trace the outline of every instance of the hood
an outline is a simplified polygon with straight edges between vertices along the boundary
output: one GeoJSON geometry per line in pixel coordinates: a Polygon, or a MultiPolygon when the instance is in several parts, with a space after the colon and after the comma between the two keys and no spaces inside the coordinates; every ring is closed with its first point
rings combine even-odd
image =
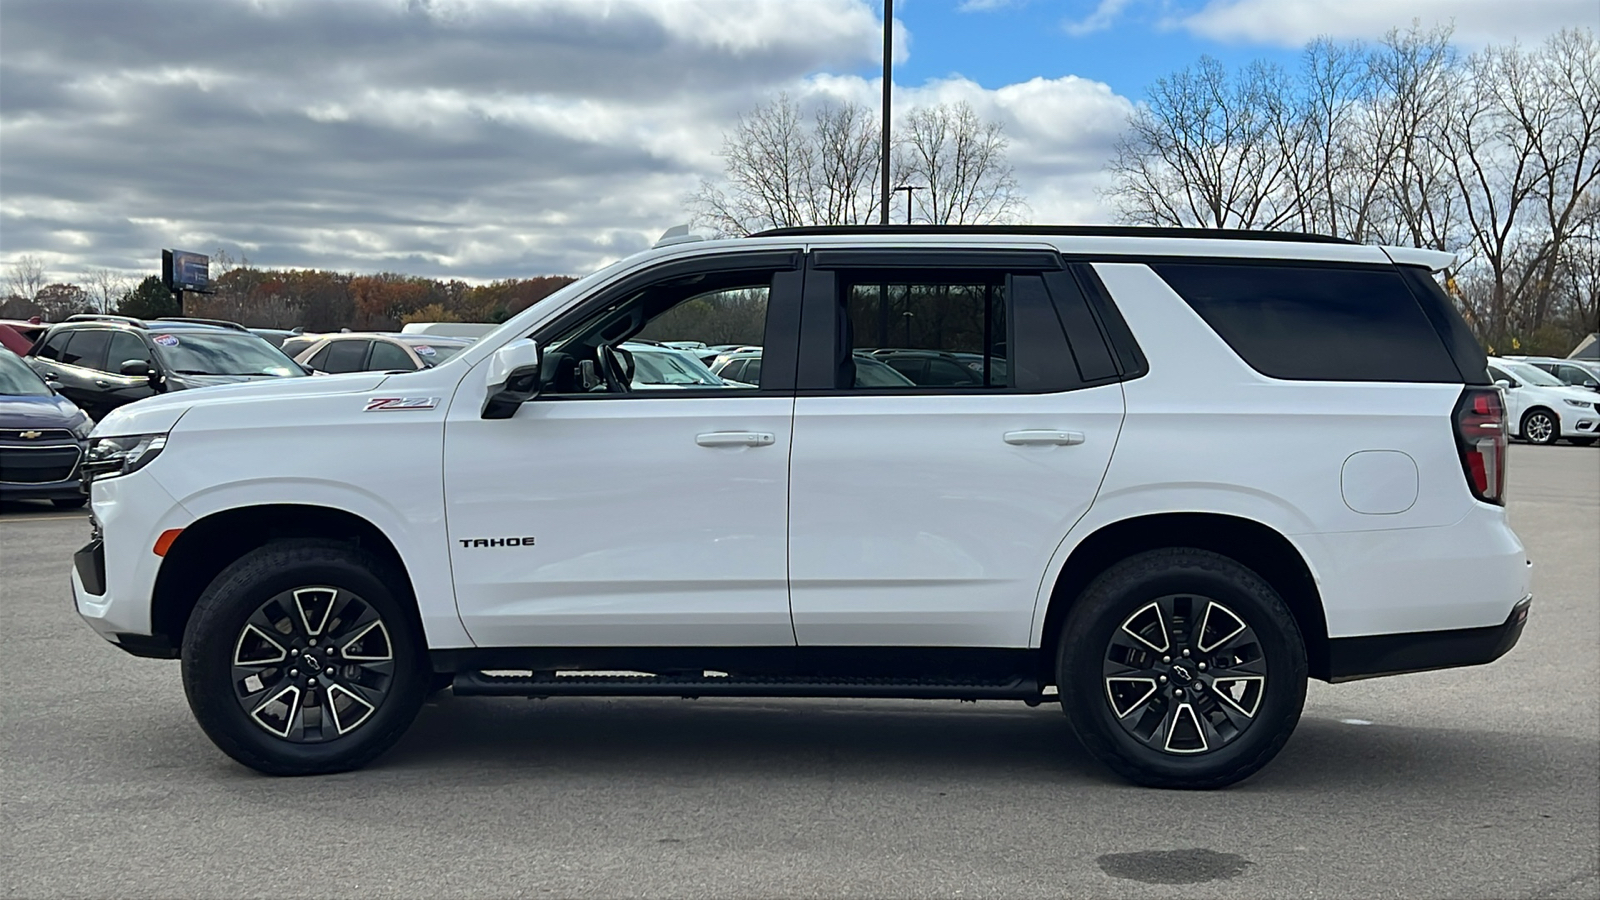
{"type": "MultiPolygon", "coordinates": [[[[385,380],[385,372],[359,372],[325,377],[269,377],[252,380],[247,378],[235,379],[244,383],[223,383],[202,389],[173,391],[134,402],[117,408],[100,421],[94,432],[97,437],[133,434],[162,433],[169,431],[189,409],[209,404],[220,404],[252,399],[274,399],[371,391],[385,380]]],[[[179,376],[186,380],[206,377],[235,378],[231,376],[179,376]]]]}
{"type": "Polygon", "coordinates": [[[0,429],[61,428],[74,428],[89,423],[88,416],[67,398],[55,394],[43,396],[0,396],[0,429]]]}
{"type": "Polygon", "coordinates": [[[180,382],[187,387],[194,388],[249,383],[281,378],[287,376],[265,375],[172,374],[167,377],[180,382]]]}

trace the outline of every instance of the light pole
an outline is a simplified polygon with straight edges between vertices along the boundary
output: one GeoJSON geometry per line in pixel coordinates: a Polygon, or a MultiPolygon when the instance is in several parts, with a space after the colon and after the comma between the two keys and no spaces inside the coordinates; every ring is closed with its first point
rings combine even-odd
{"type": "Polygon", "coordinates": [[[912,221],[912,192],[923,189],[923,186],[904,185],[892,188],[893,192],[905,192],[906,196],[906,224],[909,225],[912,221]]]}
{"type": "Polygon", "coordinates": [[[887,225],[889,221],[889,205],[891,197],[890,173],[889,169],[892,68],[892,40],[893,0],[884,0],[882,82],[881,134],[880,165],[881,187],[880,224],[887,225]]]}

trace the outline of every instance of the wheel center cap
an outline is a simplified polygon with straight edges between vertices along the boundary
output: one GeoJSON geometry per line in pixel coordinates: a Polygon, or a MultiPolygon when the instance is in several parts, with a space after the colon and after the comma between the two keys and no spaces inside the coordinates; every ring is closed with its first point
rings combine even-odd
{"type": "Polygon", "coordinates": [[[302,663],[306,669],[313,673],[319,672],[321,668],[319,661],[312,654],[304,654],[301,658],[302,663]]]}
{"type": "Polygon", "coordinates": [[[1194,674],[1185,666],[1180,664],[1172,666],[1172,674],[1175,680],[1179,682],[1186,683],[1193,680],[1194,674]]]}

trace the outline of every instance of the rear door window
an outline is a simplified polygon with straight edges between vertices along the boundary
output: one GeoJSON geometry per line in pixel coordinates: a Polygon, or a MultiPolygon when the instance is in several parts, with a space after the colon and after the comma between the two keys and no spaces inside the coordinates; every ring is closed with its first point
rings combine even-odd
{"type": "Polygon", "coordinates": [[[107,351],[112,333],[105,330],[82,330],[74,333],[63,351],[60,361],[64,364],[99,370],[104,370],[107,351]]]}
{"type": "Polygon", "coordinates": [[[371,355],[366,368],[373,371],[412,371],[417,368],[410,356],[404,349],[387,341],[377,341],[373,343],[371,355]]]}
{"type": "Polygon", "coordinates": [[[337,374],[362,371],[371,341],[355,339],[335,341],[331,343],[324,353],[318,354],[323,364],[314,366],[325,372],[337,374]]]}
{"type": "Polygon", "coordinates": [[[1393,267],[1329,266],[1283,263],[1163,262],[1150,265],[1252,369],[1273,378],[1303,380],[1459,383],[1463,379],[1443,340],[1406,285],[1405,279],[1393,267]]]}
{"type": "Polygon", "coordinates": [[[49,335],[36,354],[39,358],[58,361],[62,360],[63,352],[74,332],[63,330],[57,330],[49,335]]]}

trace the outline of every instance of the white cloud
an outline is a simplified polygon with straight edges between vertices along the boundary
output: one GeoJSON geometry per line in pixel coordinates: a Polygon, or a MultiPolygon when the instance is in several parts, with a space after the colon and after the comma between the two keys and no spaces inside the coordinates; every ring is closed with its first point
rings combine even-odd
{"type": "MultiPolygon", "coordinates": [[[[961,76],[932,81],[917,87],[896,87],[892,100],[897,118],[914,107],[942,103],[967,102],[983,118],[1001,123],[1009,142],[1008,156],[1030,208],[1032,221],[1051,224],[1099,223],[1109,221],[1109,213],[1099,200],[1098,189],[1106,185],[1105,164],[1133,106],[1130,100],[1113,92],[1106,84],[1072,76],[1051,79],[1039,78],[990,90],[961,76]]],[[[812,79],[800,96],[819,95],[876,106],[879,82],[853,77],[827,76],[812,79]]]]}
{"type": "MultiPolygon", "coordinates": [[[[94,266],[148,274],[163,247],[241,252],[259,265],[395,272],[472,279],[586,272],[652,243],[664,228],[687,219],[683,198],[720,167],[721,138],[738,114],[785,91],[797,97],[838,96],[877,106],[878,82],[857,76],[816,74],[875,70],[882,37],[874,0],[806,0],[807,16],[794,16],[795,3],[764,0],[523,0],[168,0],[158,14],[125,0],[7,0],[0,40],[0,123],[5,133],[5,166],[0,171],[0,263],[31,252],[44,258],[54,279],[75,278],[94,266]]],[[[897,90],[896,106],[961,99],[1006,125],[1017,171],[1039,222],[1101,219],[1094,188],[1129,103],[1099,83],[1065,77],[986,89],[960,78],[897,90]]]]}
{"type": "Polygon", "coordinates": [[[1100,0],[1095,10],[1082,20],[1066,22],[1063,27],[1072,36],[1081,36],[1107,29],[1113,24],[1130,0],[1100,0]]]}
{"type": "Polygon", "coordinates": [[[1024,5],[1029,0],[964,0],[958,8],[958,12],[986,12],[1014,6],[1024,5]]]}
{"type": "Polygon", "coordinates": [[[1407,27],[1415,18],[1426,28],[1454,22],[1456,41],[1470,47],[1510,41],[1536,42],[1565,27],[1600,27],[1600,3],[1592,0],[1406,0],[1211,0],[1199,11],[1168,22],[1198,35],[1216,40],[1297,46],[1324,34],[1337,38],[1378,38],[1394,27],[1407,27]]]}

